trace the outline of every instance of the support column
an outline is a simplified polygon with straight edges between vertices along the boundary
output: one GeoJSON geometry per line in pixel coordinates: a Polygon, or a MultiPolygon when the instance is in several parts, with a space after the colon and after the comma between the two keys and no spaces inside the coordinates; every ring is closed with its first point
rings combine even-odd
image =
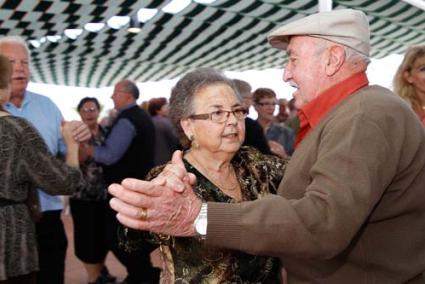
{"type": "Polygon", "coordinates": [[[319,13],[320,12],[331,11],[332,9],[332,2],[334,1],[330,0],[318,0],[319,13]]]}

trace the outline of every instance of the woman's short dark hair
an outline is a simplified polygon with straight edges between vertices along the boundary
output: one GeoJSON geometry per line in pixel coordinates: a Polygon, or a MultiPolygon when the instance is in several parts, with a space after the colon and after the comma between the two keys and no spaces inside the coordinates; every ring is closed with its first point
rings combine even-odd
{"type": "Polygon", "coordinates": [[[80,112],[81,109],[84,104],[88,102],[93,102],[96,106],[99,111],[100,109],[100,105],[98,101],[95,97],[84,97],[84,98],[79,101],[81,102],[79,102],[77,107],[77,111],[80,112]]]}
{"type": "Polygon", "coordinates": [[[188,73],[180,79],[172,89],[170,98],[169,111],[169,116],[175,125],[182,145],[186,148],[190,147],[190,141],[186,136],[180,124],[180,120],[188,117],[193,114],[193,99],[197,93],[202,89],[214,85],[221,85],[223,84],[229,86],[235,93],[239,101],[241,101],[241,97],[235,87],[233,81],[218,71],[210,68],[200,68],[188,73]]]}
{"type": "Polygon", "coordinates": [[[149,100],[148,107],[148,111],[151,116],[156,116],[163,106],[167,104],[167,99],[164,97],[160,97],[158,98],[153,98],[149,100]]]}

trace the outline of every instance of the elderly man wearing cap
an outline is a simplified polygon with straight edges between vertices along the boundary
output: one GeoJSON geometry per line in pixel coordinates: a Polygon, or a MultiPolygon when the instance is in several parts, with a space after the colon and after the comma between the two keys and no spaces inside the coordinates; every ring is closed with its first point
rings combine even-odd
{"type": "Polygon", "coordinates": [[[269,195],[252,202],[203,204],[194,197],[190,186],[195,180],[186,173],[178,154],[174,155],[172,164],[168,165],[161,177],[152,182],[126,180],[120,185],[112,185],[109,189],[116,198],[111,201],[112,207],[120,213],[116,216],[122,223],[130,227],[178,236],[199,236],[205,239],[206,245],[237,249],[257,254],[278,255],[287,271],[289,283],[423,283],[422,274],[425,270],[425,133],[421,123],[409,107],[390,91],[378,86],[369,86],[366,74],[370,46],[368,20],[363,12],[352,10],[336,10],[312,15],[283,26],[270,34],[268,38],[272,46],[286,50],[289,57],[283,79],[298,89],[294,94],[301,121],[296,150],[288,166],[277,195],[269,195]]]}

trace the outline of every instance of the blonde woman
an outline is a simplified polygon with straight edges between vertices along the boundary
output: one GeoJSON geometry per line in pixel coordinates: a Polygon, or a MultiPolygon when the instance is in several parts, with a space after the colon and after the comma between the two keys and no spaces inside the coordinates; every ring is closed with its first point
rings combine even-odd
{"type": "Polygon", "coordinates": [[[408,49],[402,62],[398,69],[394,79],[394,83],[395,93],[399,95],[408,102],[409,102],[412,108],[418,115],[425,127],[425,45],[420,46],[415,46],[408,49]]]}

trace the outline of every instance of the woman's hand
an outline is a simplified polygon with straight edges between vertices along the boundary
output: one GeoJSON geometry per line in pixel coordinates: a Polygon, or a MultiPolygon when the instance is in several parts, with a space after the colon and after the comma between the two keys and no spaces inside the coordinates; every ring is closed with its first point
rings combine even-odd
{"type": "Polygon", "coordinates": [[[64,141],[67,147],[66,158],[66,162],[69,166],[78,167],[79,165],[78,155],[79,151],[79,142],[73,137],[75,137],[74,133],[76,128],[78,127],[78,122],[77,124],[74,120],[69,122],[63,121],[61,126],[61,130],[64,141]]]}
{"type": "Polygon", "coordinates": [[[65,143],[67,147],[76,146],[80,145],[79,144],[79,142],[75,139],[74,138],[74,134],[73,134],[77,126],[75,122],[76,121],[63,121],[61,127],[61,132],[65,143]]]}

